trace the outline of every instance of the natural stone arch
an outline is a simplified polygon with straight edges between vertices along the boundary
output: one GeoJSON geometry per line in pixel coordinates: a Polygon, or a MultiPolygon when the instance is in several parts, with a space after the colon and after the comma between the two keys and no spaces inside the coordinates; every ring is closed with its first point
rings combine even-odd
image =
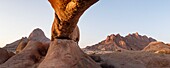
{"type": "Polygon", "coordinates": [[[79,36],[79,31],[77,25],[77,23],[80,17],[84,12],[84,11],[96,2],[99,0],[49,0],[49,1],[54,9],[55,11],[55,19],[52,28],[52,36],[50,45],[47,53],[46,56],[43,61],[39,64],[38,68],[102,68],[86,54],[82,51],[76,42],[78,42],[79,36]],[[49,65],[46,65],[47,64],[49,65]]]}
{"type": "Polygon", "coordinates": [[[49,1],[54,9],[55,11],[55,18],[53,23],[52,30],[51,29],[52,33],[51,40],[53,41],[55,39],[69,39],[73,40],[77,42],[79,41],[79,31],[77,25],[78,21],[80,17],[84,12],[86,10],[91,6],[99,0],[49,0],[49,1]],[[70,35],[72,34],[77,34],[75,35],[70,35]],[[74,36],[76,37],[73,37],[74,36]]]}

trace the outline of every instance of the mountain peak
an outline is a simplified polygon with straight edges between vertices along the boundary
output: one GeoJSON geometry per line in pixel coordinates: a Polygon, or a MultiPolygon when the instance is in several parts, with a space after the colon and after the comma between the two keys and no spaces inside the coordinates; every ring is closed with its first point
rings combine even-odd
{"type": "Polygon", "coordinates": [[[124,37],[119,34],[114,35],[116,34],[112,34],[108,36],[107,37],[107,38],[101,42],[97,44],[92,46],[88,46],[87,50],[88,49],[97,50],[95,49],[100,50],[104,50],[102,49],[107,50],[113,50],[120,49],[135,50],[141,50],[151,42],[156,41],[155,39],[151,38],[149,38],[146,36],[145,35],[143,36],[139,34],[138,33],[137,31],[136,33],[128,34],[128,35],[124,37]]]}
{"type": "Polygon", "coordinates": [[[137,37],[139,35],[137,31],[136,33],[134,33],[137,37]]]}
{"type": "Polygon", "coordinates": [[[39,28],[37,28],[33,30],[29,36],[29,38],[35,37],[39,36],[37,37],[44,37],[45,36],[44,32],[39,28]]]}

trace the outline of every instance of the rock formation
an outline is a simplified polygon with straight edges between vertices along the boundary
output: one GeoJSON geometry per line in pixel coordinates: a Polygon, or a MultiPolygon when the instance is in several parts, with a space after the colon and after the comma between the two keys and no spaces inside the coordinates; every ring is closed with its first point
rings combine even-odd
{"type": "MultiPolygon", "coordinates": [[[[77,42],[76,40],[69,36],[74,32],[79,33],[76,27],[77,27],[77,24],[80,17],[84,12],[87,9],[92,5],[98,1],[99,0],[82,0],[84,1],[80,0],[49,0],[49,1],[54,9],[55,11],[55,17],[52,28],[52,33],[51,33],[52,35],[51,40],[53,41],[55,39],[69,39],[73,40],[77,42]]],[[[79,37],[78,35],[77,37],[79,37]]]]}
{"type": "Polygon", "coordinates": [[[45,58],[39,66],[38,68],[100,68],[100,66],[98,65],[80,49],[76,42],[75,42],[72,40],[56,39],[52,42],[51,42],[48,52],[45,58]]]}
{"type": "Polygon", "coordinates": [[[80,34],[78,26],[77,25],[73,32],[69,35],[69,39],[70,38],[76,42],[78,43],[80,38],[80,34]]]}
{"type": "Polygon", "coordinates": [[[17,46],[16,51],[14,52],[18,53],[22,51],[24,49],[28,42],[28,39],[26,39],[22,38],[17,46]]]}
{"type": "Polygon", "coordinates": [[[33,31],[28,38],[29,39],[25,38],[22,38],[22,39],[18,41],[18,45],[12,46],[13,45],[8,45],[12,47],[17,47],[16,50],[17,54],[13,56],[13,57],[9,59],[4,63],[1,66],[0,64],[0,68],[36,68],[39,64],[44,58],[46,54],[50,43],[50,39],[49,39],[45,36],[43,31],[40,29],[38,28],[34,30],[33,31]]]}
{"type": "Polygon", "coordinates": [[[48,45],[44,45],[40,42],[36,41],[29,41],[25,48],[19,53],[15,55],[11,58],[6,61],[6,62],[1,65],[0,64],[0,68],[36,68],[41,61],[42,61],[44,56],[45,56],[48,49],[48,45]]]}
{"type": "Polygon", "coordinates": [[[119,34],[115,35],[113,34],[107,37],[106,39],[99,43],[92,46],[88,46],[84,49],[97,50],[108,50],[106,51],[111,50],[125,50],[123,49],[128,50],[141,50],[151,42],[153,41],[157,41],[155,39],[149,38],[146,36],[142,36],[137,33],[133,33],[135,34],[130,34],[124,37],[120,36],[119,34]]]}
{"type": "Polygon", "coordinates": [[[101,58],[100,61],[96,62],[99,64],[102,64],[100,65],[104,68],[170,68],[170,63],[169,65],[170,61],[170,55],[166,54],[157,54],[152,52],[140,51],[126,51],[122,52],[110,51],[92,51],[95,53],[89,55],[94,55],[101,58]]]}
{"type": "Polygon", "coordinates": [[[80,17],[84,12],[87,9],[96,2],[99,0],[82,0],[84,1],[78,0],[49,0],[49,1],[54,9],[55,11],[55,17],[52,28],[52,34],[51,43],[48,51],[46,56],[42,62],[38,67],[39,68],[100,68],[100,66],[95,63],[89,56],[84,53],[83,52],[78,45],[79,37],[79,32],[77,24],[80,17]],[[49,65],[46,65],[47,64],[49,65]]]}
{"type": "Polygon", "coordinates": [[[37,28],[35,29],[31,32],[31,33],[28,38],[28,40],[38,41],[39,42],[46,43],[50,43],[50,39],[47,38],[42,30],[38,28],[37,28]]]}
{"type": "Polygon", "coordinates": [[[162,42],[153,42],[149,43],[149,45],[145,47],[142,51],[146,51],[158,53],[170,54],[170,45],[168,44],[166,44],[162,42]]]}
{"type": "Polygon", "coordinates": [[[3,48],[11,52],[15,52],[17,47],[22,39],[23,41],[28,39],[26,38],[28,37],[24,37],[20,39],[16,41],[15,41],[12,43],[8,44],[5,46],[3,48]]]}
{"type": "Polygon", "coordinates": [[[0,48],[0,68],[102,68],[155,68],[170,68],[170,55],[167,55],[167,53],[170,53],[170,45],[159,42],[152,42],[157,40],[150,38],[146,36],[142,36],[137,33],[133,34],[129,34],[128,36],[123,37],[118,34],[116,35],[113,34],[109,36],[103,41],[98,44],[94,45],[90,47],[85,47],[87,48],[83,50],[88,54],[86,54],[82,51],[78,45],[79,37],[79,30],[77,24],[78,21],[80,17],[84,12],[87,9],[96,2],[99,0],[48,0],[51,4],[55,11],[55,17],[52,28],[51,33],[52,31],[51,41],[46,37],[41,29],[36,29],[32,32],[28,38],[23,38],[15,42],[4,47],[4,48],[9,50],[7,51],[0,48]],[[17,54],[15,55],[11,52],[8,51],[14,51],[13,52],[16,50],[17,54]],[[143,48],[143,51],[134,51],[137,50],[142,50],[143,48]],[[166,53],[164,54],[156,54],[158,53],[166,53]],[[88,50],[93,50],[89,53],[88,50]],[[147,52],[150,51],[154,51],[155,53],[151,52],[147,52]],[[109,51],[106,50],[111,50],[109,51]],[[117,50],[115,51],[112,50],[117,50]]]}
{"type": "Polygon", "coordinates": [[[37,41],[43,43],[45,45],[49,45],[50,43],[50,39],[47,38],[44,33],[40,28],[37,28],[33,30],[30,34],[28,38],[27,37],[23,37],[20,39],[10,44],[8,44],[4,47],[3,48],[8,50],[9,51],[18,53],[22,51],[23,48],[24,50],[24,48],[30,40],[33,41],[37,41]]]}
{"type": "MultiPolygon", "coordinates": [[[[101,67],[98,65],[79,48],[78,43],[72,40],[68,40],[64,39],[58,40],[52,42],[46,37],[41,29],[37,28],[38,29],[34,29],[31,34],[30,34],[28,38],[23,38],[19,40],[15,46],[11,46],[11,48],[13,47],[17,47],[16,49],[16,53],[18,53],[11,58],[9,58],[7,53],[2,53],[0,56],[2,58],[2,62],[0,61],[1,63],[0,68],[37,68],[39,65],[39,68],[48,67],[52,67],[51,64],[55,64],[55,66],[54,67],[60,66],[60,64],[56,65],[57,62],[58,64],[58,61],[52,63],[51,59],[49,62],[49,58],[52,58],[52,60],[59,60],[64,63],[63,64],[65,67],[66,63],[68,65],[67,68],[70,66],[71,67],[77,68],[81,67],[88,68],[94,67],[99,68],[101,67]],[[44,66],[43,67],[44,63],[48,63],[48,65],[44,66]],[[51,42],[50,49],[49,46],[49,45],[51,42]],[[53,57],[55,56],[60,56],[58,57],[53,57]],[[48,54],[47,55],[47,50],[48,52],[48,54]],[[48,47],[49,49],[49,52],[48,49],[48,47]],[[56,54],[53,54],[54,53],[56,54]],[[65,61],[66,60],[68,61],[65,61]]],[[[72,37],[74,37],[73,35],[72,37]]],[[[14,50],[15,52],[15,49],[14,50]]]]}
{"type": "Polygon", "coordinates": [[[0,48],[0,64],[4,63],[6,61],[11,57],[16,54],[13,54],[15,53],[9,52],[6,50],[2,48],[0,48]]]}
{"type": "Polygon", "coordinates": [[[35,64],[41,63],[39,62],[43,60],[40,60],[44,57],[48,49],[50,43],[50,39],[49,39],[45,36],[43,31],[41,29],[37,28],[36,30],[35,28],[28,38],[24,37],[22,39],[18,40],[15,42],[11,44],[9,44],[3,48],[9,49],[7,50],[12,51],[17,53],[17,54],[5,62],[4,64],[0,65],[0,67],[5,68],[28,68],[33,67],[38,65],[35,64]]]}

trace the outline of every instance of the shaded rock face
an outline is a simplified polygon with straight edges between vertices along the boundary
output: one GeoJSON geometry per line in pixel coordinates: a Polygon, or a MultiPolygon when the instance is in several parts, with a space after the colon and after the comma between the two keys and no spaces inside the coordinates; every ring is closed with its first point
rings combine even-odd
{"type": "Polygon", "coordinates": [[[133,33],[135,34],[130,34],[124,37],[119,35],[120,34],[115,35],[113,34],[107,37],[106,39],[99,43],[92,46],[88,46],[84,49],[97,50],[107,50],[105,51],[112,50],[125,50],[123,49],[128,50],[141,50],[151,42],[156,41],[155,39],[149,38],[146,36],[142,36],[137,33],[133,33]]]}
{"type": "Polygon", "coordinates": [[[28,39],[21,38],[23,39],[20,40],[20,42],[17,47],[15,52],[18,53],[22,51],[24,49],[28,42],[28,39]]]}
{"type": "Polygon", "coordinates": [[[27,37],[23,37],[23,38],[16,41],[12,43],[8,44],[5,46],[3,48],[11,52],[15,52],[16,50],[16,49],[21,41],[21,40],[25,41],[23,40],[28,40],[27,37]]]}
{"type": "Polygon", "coordinates": [[[4,63],[6,61],[11,57],[16,54],[13,54],[15,53],[9,52],[6,50],[2,48],[0,48],[0,64],[4,63]]]}
{"type": "Polygon", "coordinates": [[[160,53],[170,54],[170,45],[168,44],[166,44],[162,42],[152,42],[150,43],[149,44],[149,45],[145,47],[142,51],[147,51],[151,52],[160,53]]]}
{"type": "Polygon", "coordinates": [[[100,68],[100,66],[98,65],[80,49],[76,42],[75,42],[72,40],[57,39],[52,42],[51,43],[47,54],[45,58],[39,66],[38,68],[100,68]]]}
{"type": "Polygon", "coordinates": [[[44,45],[40,42],[34,41],[29,41],[25,48],[19,53],[15,55],[11,58],[1,65],[0,64],[0,68],[36,68],[41,61],[42,61],[44,56],[45,56],[48,49],[48,45],[44,45]]]}
{"type": "Polygon", "coordinates": [[[38,28],[36,28],[36,30],[35,28],[29,36],[28,39],[30,40],[37,41],[45,43],[50,43],[50,39],[47,38],[42,30],[38,28]]]}
{"type": "Polygon", "coordinates": [[[80,38],[80,34],[78,26],[76,26],[76,27],[72,33],[70,34],[69,38],[70,38],[76,42],[78,43],[80,38]]]}

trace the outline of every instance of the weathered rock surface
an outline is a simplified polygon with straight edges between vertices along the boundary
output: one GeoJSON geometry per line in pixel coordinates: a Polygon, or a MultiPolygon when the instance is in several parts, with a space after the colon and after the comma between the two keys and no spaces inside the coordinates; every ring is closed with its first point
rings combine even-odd
{"type": "Polygon", "coordinates": [[[15,52],[15,49],[17,54],[8,60],[0,66],[0,68],[36,68],[38,65],[43,59],[46,54],[47,51],[50,43],[50,39],[49,39],[45,36],[43,31],[40,29],[38,28],[34,30],[33,31],[28,38],[23,38],[14,43],[12,44],[14,45],[9,45],[7,46],[11,48],[18,47],[12,50],[15,52]]]}
{"type": "Polygon", "coordinates": [[[11,57],[16,54],[13,54],[15,53],[9,52],[6,50],[2,48],[0,48],[0,64],[4,63],[6,61],[11,57]]]}
{"type": "MultiPolygon", "coordinates": [[[[69,35],[69,39],[71,39],[78,43],[80,38],[80,34],[78,26],[77,25],[73,32],[69,35]]],[[[59,26],[53,25],[52,28],[52,37],[51,38],[53,42],[53,39],[58,38],[60,37],[55,36],[59,34],[57,33],[55,33],[55,31],[58,27],[59,26]]],[[[55,24],[54,22],[53,24],[55,24]]],[[[55,23],[55,20],[54,21],[55,23]]],[[[62,39],[62,38],[61,37],[61,39],[62,39]]]]}
{"type": "Polygon", "coordinates": [[[27,40],[27,37],[23,37],[23,38],[9,44],[8,44],[5,46],[3,48],[11,52],[15,52],[17,47],[19,44],[21,40],[27,40]]]}
{"type": "Polygon", "coordinates": [[[110,51],[115,50],[113,51],[118,50],[141,50],[151,42],[156,41],[155,39],[149,38],[146,36],[142,36],[137,33],[133,33],[135,34],[130,34],[124,37],[119,35],[120,34],[115,35],[113,34],[107,37],[106,39],[99,43],[92,46],[88,46],[84,49],[95,50],[105,50],[107,51],[112,50],[110,51]]]}
{"type": "MultiPolygon", "coordinates": [[[[104,68],[170,68],[170,63],[169,65],[170,61],[170,55],[166,54],[157,54],[152,52],[138,51],[126,51],[122,52],[112,51],[93,51],[93,53],[91,52],[92,53],[88,55],[93,56],[97,56],[93,58],[98,59],[100,56],[100,60],[97,63],[101,65],[104,68]]],[[[87,54],[87,51],[86,52],[87,54]]]]}
{"type": "Polygon", "coordinates": [[[44,45],[40,42],[34,41],[29,41],[25,48],[19,53],[15,55],[8,60],[4,63],[1,65],[0,64],[0,68],[36,68],[41,61],[42,61],[44,56],[45,56],[48,49],[48,45],[44,45]]]}
{"type": "Polygon", "coordinates": [[[16,52],[18,53],[22,51],[29,41],[36,41],[40,42],[45,45],[49,45],[50,43],[50,39],[47,38],[42,30],[38,28],[37,28],[33,30],[30,34],[28,38],[27,37],[23,37],[23,38],[16,41],[10,44],[8,44],[4,47],[2,48],[9,50],[7,51],[16,52]]]}
{"type": "Polygon", "coordinates": [[[152,42],[141,51],[147,51],[151,52],[160,53],[170,54],[170,45],[168,44],[166,44],[162,42],[152,42]]]}
{"type": "Polygon", "coordinates": [[[45,58],[39,66],[38,68],[100,68],[100,66],[98,65],[80,49],[76,42],[75,42],[72,40],[56,39],[52,42],[51,43],[49,49],[45,58]]]}
{"type": "Polygon", "coordinates": [[[31,33],[28,38],[30,40],[36,41],[44,43],[50,43],[50,39],[47,38],[42,30],[38,28],[34,29],[31,33]]]}
{"type": "Polygon", "coordinates": [[[80,36],[79,27],[77,25],[76,27],[72,33],[70,34],[69,38],[70,38],[76,42],[78,43],[80,38],[80,36]]]}
{"type": "Polygon", "coordinates": [[[54,39],[69,39],[74,40],[71,36],[70,38],[70,34],[74,32],[79,32],[75,29],[77,26],[77,24],[80,17],[84,12],[86,10],[92,5],[98,1],[99,0],[49,0],[49,1],[54,9],[55,13],[55,20],[54,20],[51,32],[53,32],[50,34],[52,34],[51,38],[52,42],[54,39]]]}
{"type": "Polygon", "coordinates": [[[15,52],[18,53],[22,51],[24,49],[28,42],[28,39],[26,39],[22,38],[20,41],[20,43],[18,44],[15,52]]]}

